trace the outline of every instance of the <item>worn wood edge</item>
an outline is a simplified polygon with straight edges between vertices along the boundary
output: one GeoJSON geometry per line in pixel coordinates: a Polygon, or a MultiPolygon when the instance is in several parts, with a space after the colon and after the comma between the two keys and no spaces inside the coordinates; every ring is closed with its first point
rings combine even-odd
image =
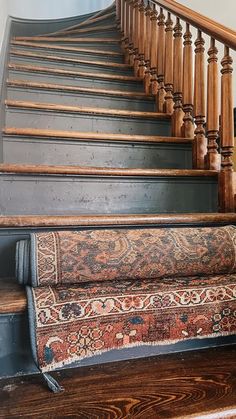
{"type": "Polygon", "coordinates": [[[150,101],[154,101],[154,97],[151,95],[147,95],[143,92],[130,91],[116,90],[107,89],[91,88],[68,85],[57,84],[38,82],[34,82],[23,80],[9,80],[8,78],[7,83],[8,87],[12,87],[32,89],[47,90],[54,90],[58,91],[58,90],[66,92],[84,93],[88,93],[107,96],[124,97],[126,98],[150,101]]]}
{"type": "Polygon", "coordinates": [[[29,165],[27,164],[23,165],[2,163],[0,166],[0,174],[6,173],[19,174],[25,174],[60,175],[96,176],[104,176],[111,177],[109,176],[128,177],[199,177],[218,178],[218,172],[214,170],[199,170],[177,169],[156,169],[124,168],[89,167],[74,166],[42,165],[29,165]]]}
{"type": "Polygon", "coordinates": [[[54,42],[58,42],[79,43],[77,42],[84,43],[95,43],[116,44],[121,42],[120,38],[103,38],[93,37],[95,38],[90,37],[88,38],[84,37],[80,38],[70,37],[59,37],[61,38],[56,37],[36,36],[32,36],[27,37],[21,36],[11,38],[14,40],[23,41],[27,41],[27,40],[40,42],[41,41],[54,42]]]}
{"type": "Polygon", "coordinates": [[[86,48],[74,47],[65,46],[61,45],[55,45],[39,43],[36,43],[24,41],[14,41],[12,40],[10,44],[16,46],[23,46],[44,49],[55,50],[73,52],[82,52],[90,54],[94,54],[106,56],[117,56],[119,57],[124,55],[121,53],[112,51],[86,48]]]}
{"type": "Polygon", "coordinates": [[[93,61],[87,60],[68,57],[65,57],[53,55],[49,55],[31,52],[26,51],[22,51],[11,49],[10,52],[11,55],[30,58],[44,60],[69,63],[91,65],[91,67],[96,66],[108,68],[107,67],[122,69],[126,70],[131,69],[131,65],[130,64],[111,62],[97,61],[93,61]]]}
{"type": "Polygon", "coordinates": [[[129,82],[142,82],[142,79],[140,77],[132,76],[119,75],[106,73],[107,74],[101,73],[95,73],[75,71],[56,68],[51,68],[38,66],[26,65],[17,64],[13,63],[8,63],[8,69],[10,70],[17,71],[41,73],[51,74],[62,75],[66,77],[80,77],[92,79],[96,79],[111,80],[129,82]]]}
{"type": "Polygon", "coordinates": [[[23,287],[18,284],[11,278],[0,278],[0,315],[5,314],[17,314],[22,313],[26,310],[27,306],[27,300],[25,291],[23,287]]]}
{"type": "Polygon", "coordinates": [[[10,100],[5,100],[5,105],[10,108],[41,110],[58,112],[71,113],[77,113],[97,115],[102,115],[131,118],[152,119],[156,120],[159,119],[165,119],[169,120],[171,117],[171,115],[162,113],[153,112],[135,111],[114,109],[104,108],[96,108],[80,106],[61,105],[50,103],[37,103],[24,101],[10,100]]]}
{"type": "Polygon", "coordinates": [[[178,214],[149,214],[105,215],[86,215],[64,216],[60,215],[56,216],[35,215],[29,216],[28,215],[22,216],[0,216],[0,228],[41,228],[48,227],[57,228],[79,227],[120,226],[137,226],[154,225],[158,226],[167,225],[191,225],[234,224],[236,223],[236,213],[180,213],[178,214]]]}
{"type": "MultiPolygon", "coordinates": [[[[91,27],[84,28],[80,29],[82,28],[73,29],[66,31],[67,34],[78,33],[78,34],[83,33],[87,33],[101,31],[107,31],[115,29],[117,29],[117,27],[115,23],[114,24],[102,25],[95,26],[95,25],[91,27]]],[[[60,34],[57,35],[60,36],[60,34]]]]}
{"type": "Polygon", "coordinates": [[[172,13],[190,24],[200,30],[233,49],[236,50],[236,32],[217,22],[181,4],[176,1],[172,0],[152,0],[152,4],[153,3],[157,4],[162,7],[166,10],[172,13]]]}
{"type": "Polygon", "coordinates": [[[152,143],[187,144],[191,144],[194,140],[189,138],[175,137],[148,136],[144,135],[117,134],[103,133],[88,132],[68,131],[50,130],[27,128],[21,128],[7,127],[3,129],[3,134],[7,135],[18,136],[35,137],[63,139],[76,140],[106,141],[111,141],[145,143],[152,143]]]}

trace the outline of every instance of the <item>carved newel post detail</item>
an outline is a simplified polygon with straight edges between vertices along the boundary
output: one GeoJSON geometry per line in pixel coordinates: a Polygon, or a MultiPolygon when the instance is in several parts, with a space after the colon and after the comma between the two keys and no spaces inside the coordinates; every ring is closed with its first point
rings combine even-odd
{"type": "Polygon", "coordinates": [[[218,59],[217,57],[218,51],[215,45],[215,41],[212,37],[211,40],[210,47],[208,51],[208,60],[207,101],[207,123],[208,153],[206,157],[206,169],[220,170],[221,159],[218,151],[218,147],[217,140],[219,136],[219,95],[218,88],[219,90],[218,77],[218,59]]]}
{"type": "Polygon", "coordinates": [[[166,22],[166,26],[165,30],[166,34],[165,51],[165,79],[164,77],[165,84],[165,88],[166,94],[165,98],[166,106],[166,112],[172,114],[173,112],[173,104],[174,106],[173,97],[173,22],[171,18],[171,14],[169,12],[168,15],[166,22]]]}
{"type": "Polygon", "coordinates": [[[207,151],[207,140],[205,134],[205,117],[206,113],[205,106],[205,79],[204,56],[205,49],[204,46],[205,42],[203,38],[200,30],[198,30],[198,34],[197,38],[195,42],[195,66],[194,89],[194,116],[196,128],[195,131],[195,136],[193,146],[193,167],[197,169],[205,169],[205,158],[207,151]]]}
{"type": "Polygon", "coordinates": [[[151,92],[153,95],[157,95],[158,90],[157,73],[157,23],[158,15],[157,13],[155,4],[153,4],[153,8],[151,16],[151,92]]]}
{"type": "Polygon", "coordinates": [[[180,137],[182,136],[183,111],[182,100],[182,81],[183,68],[182,64],[183,60],[182,37],[182,26],[180,22],[179,18],[176,19],[176,24],[174,28],[174,58],[175,62],[174,67],[175,68],[174,73],[173,81],[174,87],[174,91],[173,95],[174,99],[174,110],[172,122],[172,132],[173,136],[180,137]]]}
{"type": "Polygon", "coordinates": [[[232,157],[234,145],[234,133],[233,110],[233,100],[232,77],[233,68],[232,67],[233,60],[229,54],[229,49],[226,45],[224,51],[224,56],[221,62],[222,66],[221,73],[222,74],[221,81],[221,130],[220,134],[221,146],[221,154],[222,158],[221,165],[221,170],[219,176],[219,192],[220,210],[223,212],[235,212],[234,201],[233,178],[233,166],[232,157]]]}
{"type": "Polygon", "coordinates": [[[164,82],[165,64],[165,16],[162,8],[160,8],[160,12],[158,18],[158,43],[157,66],[157,77],[158,83],[157,106],[157,111],[160,112],[165,112],[165,95],[166,95],[164,82]]]}
{"type": "Polygon", "coordinates": [[[186,31],[184,34],[184,41],[183,64],[183,109],[184,113],[183,122],[183,136],[187,138],[193,138],[194,136],[193,112],[193,63],[192,38],[192,34],[191,34],[189,25],[187,22],[186,27],[186,31]]]}

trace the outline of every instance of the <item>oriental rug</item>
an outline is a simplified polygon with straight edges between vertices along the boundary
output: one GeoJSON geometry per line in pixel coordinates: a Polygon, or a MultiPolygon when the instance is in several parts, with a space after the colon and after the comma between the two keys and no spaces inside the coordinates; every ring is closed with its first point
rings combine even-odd
{"type": "Polygon", "coordinates": [[[236,227],[232,226],[225,227],[163,228],[126,229],[43,232],[31,234],[30,241],[22,241],[18,243],[16,252],[17,274],[19,282],[35,286],[52,286],[76,284],[101,281],[116,281],[129,279],[133,280],[146,279],[156,279],[166,277],[176,277],[199,275],[206,275],[236,272],[236,227]]]}
{"type": "Polygon", "coordinates": [[[35,361],[41,371],[46,372],[113,349],[127,348],[142,345],[160,345],[178,342],[186,339],[205,338],[236,334],[236,274],[223,275],[199,277],[188,277],[174,280],[169,278],[160,281],[150,280],[131,280],[96,282],[72,285],[56,286],[47,286],[35,288],[27,287],[28,293],[30,326],[32,345],[35,361]]]}

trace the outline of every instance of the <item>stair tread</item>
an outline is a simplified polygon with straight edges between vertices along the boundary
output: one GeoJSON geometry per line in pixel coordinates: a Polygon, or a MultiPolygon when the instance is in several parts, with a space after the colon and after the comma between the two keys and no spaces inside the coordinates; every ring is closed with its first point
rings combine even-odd
{"type": "Polygon", "coordinates": [[[8,63],[8,69],[22,71],[37,72],[49,74],[61,75],[65,76],[82,77],[96,79],[101,79],[121,81],[142,82],[142,80],[140,77],[115,74],[91,73],[71,70],[67,70],[58,68],[53,68],[38,66],[28,65],[24,64],[8,63]]]}
{"type": "Polygon", "coordinates": [[[16,56],[32,58],[53,61],[61,62],[78,64],[82,64],[94,66],[108,67],[120,69],[131,69],[131,65],[122,63],[98,61],[93,61],[87,60],[68,57],[65,57],[53,55],[49,55],[31,52],[26,51],[22,51],[11,49],[10,54],[16,56]]]}
{"type": "Polygon", "coordinates": [[[102,25],[94,26],[86,28],[79,28],[72,30],[72,28],[69,32],[70,34],[73,33],[84,33],[89,32],[104,31],[108,31],[113,29],[117,30],[117,25],[115,24],[111,24],[107,25],[102,25]]]}
{"type": "Polygon", "coordinates": [[[79,106],[61,105],[53,103],[49,103],[25,101],[11,100],[6,100],[5,103],[7,107],[10,107],[26,109],[42,110],[58,112],[79,113],[87,114],[104,115],[115,116],[119,117],[140,118],[155,119],[153,120],[162,119],[170,119],[171,115],[163,113],[155,112],[136,111],[115,109],[103,108],[95,108],[91,107],[79,106]]]}
{"type": "Polygon", "coordinates": [[[72,139],[86,139],[98,141],[105,140],[115,141],[130,142],[137,142],[160,143],[169,143],[192,144],[193,139],[189,138],[175,137],[153,136],[143,135],[118,134],[102,133],[90,132],[68,131],[53,130],[28,128],[23,128],[7,127],[2,130],[5,135],[34,136],[39,137],[66,138],[74,140],[72,139]]]}
{"type": "Polygon", "coordinates": [[[27,303],[26,294],[24,288],[15,282],[13,279],[6,278],[0,280],[0,314],[21,313],[25,311],[27,307],[27,303]]]}
{"type": "Polygon", "coordinates": [[[119,52],[109,51],[96,49],[84,48],[59,45],[55,45],[40,43],[36,43],[24,41],[12,41],[11,44],[14,45],[27,46],[31,47],[44,48],[52,50],[58,50],[72,52],[83,52],[87,53],[96,54],[107,56],[123,56],[123,54],[119,52]]]}
{"type": "Polygon", "coordinates": [[[124,225],[129,226],[152,225],[187,225],[236,224],[236,213],[182,213],[171,214],[165,213],[163,214],[117,214],[109,215],[105,214],[91,215],[59,215],[55,216],[35,215],[4,216],[0,216],[0,228],[45,228],[65,228],[85,226],[91,227],[102,226],[120,226],[124,225]]]}
{"type": "Polygon", "coordinates": [[[116,37],[107,38],[101,37],[93,37],[95,38],[90,37],[86,38],[87,37],[78,38],[80,37],[74,38],[76,37],[56,37],[36,36],[18,36],[11,39],[15,40],[24,41],[28,40],[33,41],[38,41],[57,42],[61,42],[76,43],[80,42],[89,43],[108,43],[106,44],[115,43],[119,43],[121,42],[120,38],[116,37]]]}
{"type": "Polygon", "coordinates": [[[175,419],[180,418],[219,419],[236,417],[236,384],[235,377],[236,371],[235,362],[236,348],[234,344],[216,348],[208,348],[168,354],[116,362],[109,362],[102,364],[96,361],[96,365],[84,366],[53,372],[53,377],[67,390],[58,395],[52,394],[45,388],[41,374],[3,379],[0,386],[1,410],[3,418],[35,417],[39,418],[46,417],[88,417],[117,417],[164,418],[175,419]]]}
{"type": "Polygon", "coordinates": [[[101,95],[112,96],[118,96],[127,98],[143,100],[154,101],[154,97],[151,95],[147,95],[143,92],[129,91],[118,90],[106,89],[92,88],[82,87],[71,85],[56,84],[52,83],[34,82],[29,81],[25,80],[7,80],[7,85],[10,87],[35,88],[44,90],[54,90],[67,91],[73,93],[73,92],[78,93],[88,93],[101,95]]]}
{"type": "Polygon", "coordinates": [[[214,177],[218,178],[218,171],[214,170],[171,169],[150,169],[128,168],[116,168],[96,167],[92,167],[53,165],[36,165],[26,164],[22,165],[2,163],[4,164],[0,164],[0,173],[30,174],[67,175],[94,176],[105,176],[144,177],[214,177]]]}

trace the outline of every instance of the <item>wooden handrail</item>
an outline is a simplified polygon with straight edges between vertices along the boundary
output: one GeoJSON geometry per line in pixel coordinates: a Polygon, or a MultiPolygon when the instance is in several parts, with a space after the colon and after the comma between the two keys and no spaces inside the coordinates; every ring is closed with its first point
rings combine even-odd
{"type": "Polygon", "coordinates": [[[150,0],[151,3],[154,3],[162,7],[169,12],[173,13],[176,16],[188,23],[217,40],[221,42],[236,51],[236,31],[233,30],[195,11],[173,0],[150,0]]]}
{"type": "Polygon", "coordinates": [[[233,180],[233,166],[232,157],[234,146],[233,123],[233,61],[229,49],[236,50],[236,32],[172,0],[116,0],[117,16],[121,16],[120,20],[123,37],[122,47],[125,53],[126,62],[134,67],[134,74],[143,80],[146,93],[156,96],[157,111],[171,115],[173,136],[193,138],[193,169],[214,170],[219,171],[219,211],[226,212],[235,212],[233,180]],[[224,54],[219,53],[217,47],[219,41],[223,47],[224,54]],[[197,36],[193,39],[194,32],[191,27],[197,28],[197,36]],[[206,43],[207,36],[211,39],[206,43]]]}

